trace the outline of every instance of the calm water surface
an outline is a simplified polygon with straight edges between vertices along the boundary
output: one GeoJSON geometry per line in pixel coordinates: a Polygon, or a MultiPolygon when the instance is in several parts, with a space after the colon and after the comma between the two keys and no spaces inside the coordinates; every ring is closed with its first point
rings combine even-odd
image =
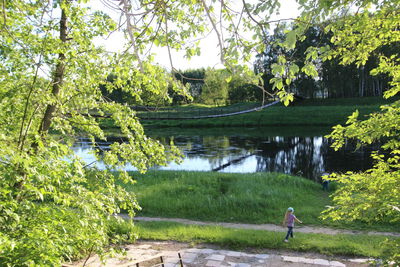
{"type": "MultiPolygon", "coordinates": [[[[171,163],[165,167],[153,167],[153,169],[207,171],[250,173],[255,172],[279,172],[303,176],[318,181],[322,173],[327,172],[361,171],[370,168],[372,164],[369,155],[374,148],[364,148],[356,150],[353,144],[347,144],[344,149],[337,151],[330,148],[331,142],[323,136],[331,130],[324,128],[296,127],[285,128],[250,128],[196,129],[166,129],[152,130],[147,133],[167,145],[172,139],[176,146],[180,148],[185,157],[181,164],[171,163]]],[[[88,163],[94,162],[95,158],[90,152],[95,149],[86,138],[80,138],[73,148],[76,154],[83,158],[88,163]]],[[[108,143],[96,143],[97,148],[107,149],[108,143]]],[[[96,162],[97,167],[104,168],[103,162],[96,162]]],[[[134,170],[133,166],[126,166],[126,170],[134,170]]]]}

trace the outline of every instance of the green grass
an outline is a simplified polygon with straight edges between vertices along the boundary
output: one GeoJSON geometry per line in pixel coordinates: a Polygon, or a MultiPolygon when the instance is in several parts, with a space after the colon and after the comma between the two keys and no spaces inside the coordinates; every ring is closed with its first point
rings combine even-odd
{"type": "Polygon", "coordinates": [[[385,99],[382,97],[358,97],[354,98],[338,98],[316,99],[307,99],[299,102],[295,102],[294,105],[311,106],[321,106],[319,105],[328,106],[332,105],[335,106],[339,105],[344,106],[353,106],[376,105],[383,105],[391,103],[395,100],[399,100],[399,97],[394,97],[390,99],[385,99]]]}
{"type": "MultiPolygon", "coordinates": [[[[239,132],[241,137],[260,138],[264,138],[267,136],[278,136],[291,137],[295,136],[299,137],[324,136],[328,134],[332,131],[331,127],[323,126],[311,126],[307,127],[299,126],[271,126],[269,127],[245,127],[247,128],[239,127],[213,127],[195,128],[191,127],[187,128],[174,127],[162,128],[155,128],[151,127],[145,129],[146,134],[152,137],[188,136],[196,136],[200,134],[203,136],[237,136],[239,132]]],[[[110,132],[110,135],[114,135],[114,132],[110,132]]],[[[108,133],[107,129],[106,133],[108,133]]]]}
{"type": "Polygon", "coordinates": [[[183,112],[187,112],[191,111],[193,115],[196,115],[198,110],[202,110],[221,111],[219,110],[230,112],[257,107],[261,105],[261,103],[255,102],[242,102],[224,106],[219,106],[196,103],[186,104],[181,105],[173,106],[162,107],[157,110],[160,111],[166,111],[166,110],[170,111],[183,112]]]}
{"type": "MultiPolygon", "coordinates": [[[[366,97],[364,98],[317,99],[309,99],[296,102],[287,107],[279,104],[269,107],[263,110],[240,115],[220,118],[203,119],[155,120],[142,120],[143,126],[148,127],[223,127],[278,126],[326,126],[331,127],[337,124],[344,124],[353,111],[359,110],[361,119],[370,113],[378,111],[380,106],[392,102],[393,99],[387,100],[380,97],[366,97]]],[[[198,105],[180,106],[158,110],[161,114],[166,112],[166,110],[170,110],[170,117],[194,115],[195,116],[209,114],[230,113],[255,107],[260,105],[260,103],[240,103],[224,107],[210,107],[198,105]]],[[[103,128],[113,128],[113,123],[106,119],[101,122],[103,128]]]]}
{"type": "Polygon", "coordinates": [[[275,106],[263,110],[245,114],[219,118],[187,120],[143,120],[144,127],[223,127],[246,126],[332,126],[338,124],[343,124],[352,113],[354,111],[358,109],[360,113],[360,118],[362,118],[366,115],[379,110],[379,105],[370,105],[356,107],[352,106],[295,106],[291,107],[275,106]]]}
{"type": "Polygon", "coordinates": [[[285,232],[273,232],[257,230],[233,229],[214,226],[198,226],[167,222],[137,222],[135,224],[140,239],[155,240],[172,240],[184,242],[201,243],[210,243],[215,244],[232,249],[259,248],[278,249],[286,249],[307,252],[316,252],[329,255],[343,255],[354,256],[379,257],[383,254],[384,247],[380,244],[387,238],[380,236],[356,235],[350,235],[340,234],[336,235],[295,233],[295,239],[290,239],[289,243],[283,243],[285,232]]]}
{"type": "Polygon", "coordinates": [[[281,224],[286,209],[290,206],[295,208],[295,214],[307,225],[315,225],[356,229],[371,229],[385,231],[399,231],[398,225],[385,224],[379,225],[367,225],[360,222],[349,224],[335,222],[324,221],[319,218],[321,212],[326,206],[331,204],[328,194],[321,189],[321,185],[304,178],[275,173],[256,173],[248,174],[204,172],[168,171],[150,171],[146,174],[130,173],[138,183],[127,187],[127,190],[135,193],[142,208],[138,215],[142,216],[180,218],[219,222],[230,222],[253,223],[257,224],[266,223],[281,224]]]}
{"type": "MultiPolygon", "coordinates": [[[[326,126],[331,127],[338,124],[344,124],[349,116],[357,109],[360,113],[360,118],[364,118],[368,114],[379,111],[379,107],[392,102],[399,98],[393,98],[388,100],[381,97],[366,97],[364,98],[347,98],[325,99],[308,99],[292,103],[290,106],[286,107],[281,104],[274,105],[263,110],[240,115],[220,118],[203,119],[155,120],[142,120],[143,125],[148,128],[153,127],[223,127],[280,126],[326,126]]],[[[165,117],[167,112],[170,117],[182,117],[206,115],[235,112],[252,108],[260,105],[260,103],[238,103],[229,106],[221,107],[214,107],[197,104],[160,108],[158,112],[148,116],[160,116],[165,117]]],[[[110,119],[101,119],[101,126],[104,128],[113,128],[114,126],[110,119]]]]}

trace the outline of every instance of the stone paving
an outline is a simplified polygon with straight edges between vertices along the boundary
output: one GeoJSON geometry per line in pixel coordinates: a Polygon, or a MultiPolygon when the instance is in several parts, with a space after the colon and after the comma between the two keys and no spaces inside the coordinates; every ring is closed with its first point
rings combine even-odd
{"type": "MultiPolygon", "coordinates": [[[[122,255],[108,259],[103,265],[97,256],[93,256],[87,261],[85,266],[96,267],[124,267],[135,266],[139,262],[140,267],[154,266],[161,263],[160,256],[162,257],[165,267],[177,267],[181,266],[181,260],[183,266],[190,267],[204,266],[207,267],[277,267],[304,267],[308,266],[315,267],[321,266],[344,267],[368,266],[367,259],[354,259],[334,258],[316,254],[287,252],[282,255],[277,252],[254,251],[246,252],[220,249],[216,247],[191,247],[186,243],[180,243],[168,241],[162,242],[141,241],[135,244],[126,246],[126,255],[122,255]]],[[[64,267],[72,267],[83,266],[83,262],[71,264],[65,264],[64,267]]]]}
{"type": "MultiPolygon", "coordinates": [[[[256,254],[233,251],[191,248],[186,250],[181,253],[183,265],[189,267],[201,266],[212,267],[251,267],[274,266],[322,266],[343,267],[352,265],[353,266],[361,266],[366,264],[354,264],[349,260],[343,261],[310,258],[285,256],[269,254],[256,254]]],[[[176,267],[180,266],[179,258],[173,255],[171,255],[165,259],[165,267],[176,267]]]]}

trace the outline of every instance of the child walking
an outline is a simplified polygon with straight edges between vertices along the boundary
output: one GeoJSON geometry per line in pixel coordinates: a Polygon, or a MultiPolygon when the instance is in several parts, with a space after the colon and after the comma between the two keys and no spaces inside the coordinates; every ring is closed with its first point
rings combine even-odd
{"type": "Polygon", "coordinates": [[[294,209],[291,207],[289,207],[286,212],[285,215],[284,222],[283,220],[283,225],[288,227],[288,231],[286,236],[284,240],[284,242],[288,242],[289,237],[290,235],[293,239],[293,232],[294,222],[295,220],[300,223],[302,223],[303,222],[296,218],[296,216],[292,213],[294,213],[294,209]]]}

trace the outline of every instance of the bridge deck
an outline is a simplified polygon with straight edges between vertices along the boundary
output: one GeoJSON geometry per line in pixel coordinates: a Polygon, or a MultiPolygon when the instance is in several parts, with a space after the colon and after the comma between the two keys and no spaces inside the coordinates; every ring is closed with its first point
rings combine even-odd
{"type": "Polygon", "coordinates": [[[223,109],[214,109],[213,114],[201,115],[204,112],[198,111],[196,116],[195,113],[197,113],[192,111],[190,112],[185,112],[162,110],[155,112],[156,111],[140,112],[136,113],[141,120],[179,120],[186,119],[184,120],[195,119],[206,119],[224,117],[232,116],[258,111],[276,104],[280,102],[279,100],[261,106],[245,110],[227,112],[223,109]]]}

